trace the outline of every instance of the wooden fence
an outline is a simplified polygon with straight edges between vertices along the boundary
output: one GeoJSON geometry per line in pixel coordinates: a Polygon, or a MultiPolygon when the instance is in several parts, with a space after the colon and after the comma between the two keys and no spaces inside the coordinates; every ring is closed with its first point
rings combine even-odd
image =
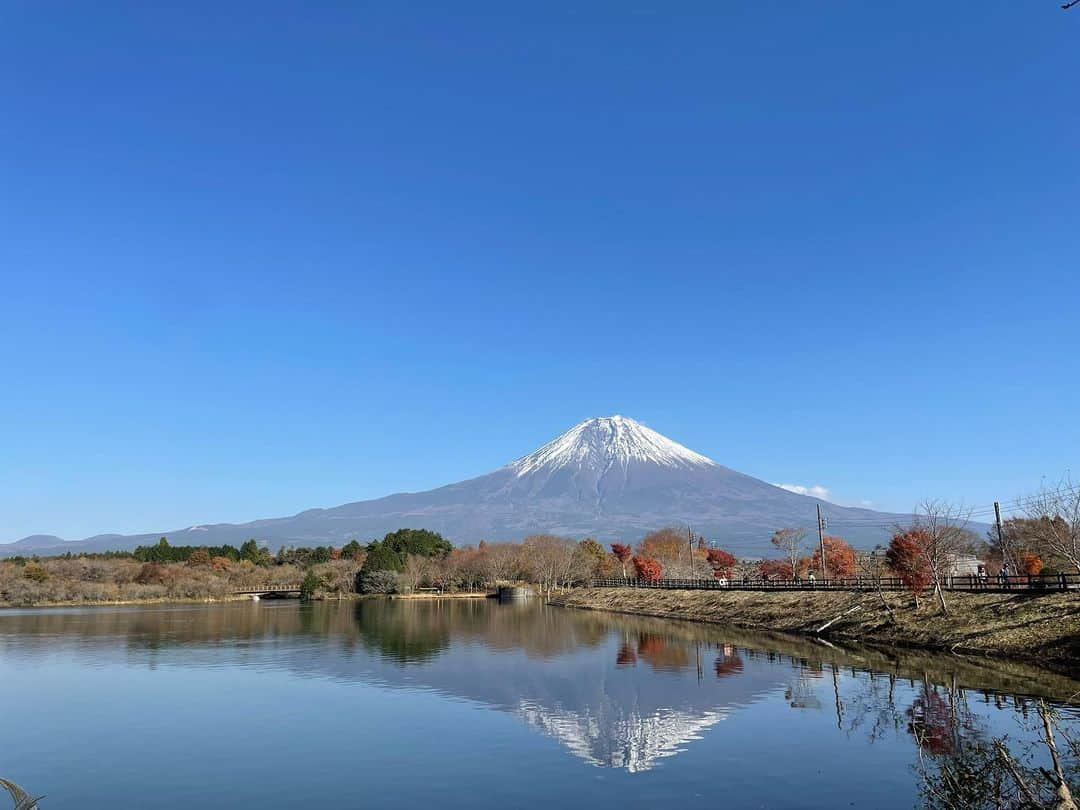
{"type": "MultiPolygon", "coordinates": [[[[803,591],[817,590],[872,591],[879,589],[889,591],[902,591],[908,589],[899,578],[885,577],[879,579],[863,577],[812,580],[806,577],[794,580],[748,578],[727,580],[707,579],[668,579],[650,580],[626,578],[599,578],[591,580],[592,587],[621,587],[678,590],[686,589],[701,590],[803,591]]],[[[1010,593],[1019,591],[1037,593],[1048,593],[1080,589],[1080,574],[1054,574],[1031,576],[1026,575],[1005,577],[969,575],[946,577],[942,582],[943,589],[953,591],[1010,593]]],[[[933,586],[929,585],[926,590],[931,591],[933,586]]]]}

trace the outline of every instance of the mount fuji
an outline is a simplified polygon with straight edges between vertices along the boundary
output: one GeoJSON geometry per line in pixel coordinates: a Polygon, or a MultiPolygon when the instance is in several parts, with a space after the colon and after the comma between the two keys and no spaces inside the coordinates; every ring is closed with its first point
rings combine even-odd
{"type": "Polygon", "coordinates": [[[646,532],[672,524],[691,524],[696,532],[743,555],[768,554],[771,534],[781,526],[815,527],[817,506],[834,525],[830,530],[861,546],[885,540],[887,527],[903,517],[843,506],[789,491],[718,464],[630,418],[619,415],[585,420],[538,450],[486,475],[420,493],[405,493],[323,509],[311,509],[292,516],[235,524],[200,525],[178,530],[137,535],[102,535],[69,543],[52,536],[36,535],[0,548],[0,554],[129,549],[166,535],[173,544],[195,545],[237,544],[252,536],[276,548],[282,545],[342,544],[353,538],[366,540],[402,527],[435,529],[457,544],[518,539],[532,533],[546,532],[574,537],[595,536],[603,541],[639,539],[646,532]]]}

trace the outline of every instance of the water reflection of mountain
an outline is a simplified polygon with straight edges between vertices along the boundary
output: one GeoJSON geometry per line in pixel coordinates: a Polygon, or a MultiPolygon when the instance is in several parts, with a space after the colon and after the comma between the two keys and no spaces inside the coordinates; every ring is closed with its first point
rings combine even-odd
{"type": "Polygon", "coordinates": [[[610,617],[528,605],[496,605],[489,602],[363,602],[298,608],[295,604],[178,608],[24,612],[0,617],[0,650],[6,656],[56,655],[60,650],[95,661],[166,667],[242,667],[285,670],[301,675],[380,684],[391,688],[428,689],[511,713],[562,743],[568,750],[592,764],[640,771],[677,752],[736,708],[784,686],[786,674],[768,665],[744,668],[736,652],[707,642],[689,642],[613,622],[610,617]]]}
{"type": "MultiPolygon", "coordinates": [[[[904,662],[877,654],[833,650],[793,639],[765,640],[708,627],[528,605],[495,605],[488,601],[392,602],[376,601],[299,606],[294,603],[117,609],[14,611],[0,613],[0,653],[6,663],[31,665],[45,656],[69,655],[89,664],[164,667],[250,668],[376,684],[397,689],[427,689],[508,712],[557,740],[576,756],[595,765],[641,771],[674,754],[745,705],[766,695],[791,693],[789,703],[812,707],[814,690],[793,688],[793,679],[816,677],[823,662],[902,674],[904,662]]],[[[978,688],[989,676],[972,667],[934,674],[940,660],[912,658],[907,671],[942,682],[960,680],[978,688]]],[[[1029,673],[1000,675],[1034,685],[1029,673]]]]}
{"type": "MultiPolygon", "coordinates": [[[[716,660],[735,661],[737,653],[701,641],[696,644],[611,623],[608,617],[530,606],[477,603],[411,604],[360,602],[355,611],[364,646],[378,654],[362,661],[338,657],[331,652],[319,656],[318,670],[338,678],[356,677],[358,663],[365,669],[363,677],[394,687],[425,687],[512,713],[562,743],[571,752],[594,765],[640,771],[673,754],[738,707],[784,686],[786,674],[766,665],[733,672],[715,666],[716,660]],[[625,649],[633,649],[636,660],[628,664],[625,649]]],[[[310,657],[298,665],[310,667],[310,657]]]]}

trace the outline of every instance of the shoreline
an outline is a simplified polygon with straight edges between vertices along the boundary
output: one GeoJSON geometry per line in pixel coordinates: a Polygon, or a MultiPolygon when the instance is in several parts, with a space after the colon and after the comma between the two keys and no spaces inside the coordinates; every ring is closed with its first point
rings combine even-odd
{"type": "MultiPolygon", "coordinates": [[[[186,598],[157,597],[146,599],[57,601],[42,602],[28,605],[13,604],[0,600],[0,612],[7,610],[24,610],[89,607],[107,607],[173,605],[206,605],[258,601],[272,602],[301,601],[296,597],[265,597],[259,600],[253,600],[249,594],[232,594],[220,597],[186,598]]],[[[460,592],[462,593],[424,594],[364,594],[348,593],[331,596],[316,596],[311,601],[322,602],[356,601],[370,599],[409,600],[468,599],[494,598],[494,594],[485,592],[460,592]]]]}
{"type": "Polygon", "coordinates": [[[43,608],[111,607],[131,606],[168,605],[222,604],[236,602],[253,601],[249,595],[230,595],[225,597],[205,598],[169,598],[165,597],[146,599],[58,601],[50,601],[26,605],[14,604],[6,602],[0,602],[0,611],[7,610],[31,610],[43,608]]]}
{"type": "Polygon", "coordinates": [[[470,599],[495,598],[495,594],[487,592],[461,592],[457,593],[424,593],[392,594],[386,595],[389,600],[416,600],[449,599],[470,599]]]}
{"type": "MultiPolygon", "coordinates": [[[[149,606],[160,605],[203,605],[226,604],[241,602],[297,602],[302,601],[297,597],[265,597],[256,601],[248,594],[232,594],[221,597],[183,598],[162,597],[146,599],[57,601],[42,602],[29,605],[24,605],[0,602],[0,612],[7,610],[29,610],[63,608],[97,607],[149,606]]],[[[312,601],[326,602],[349,601],[372,598],[375,595],[345,594],[340,596],[326,597],[316,597],[312,601]]]]}
{"type": "Polygon", "coordinates": [[[1060,593],[1051,595],[954,593],[947,596],[951,615],[943,616],[937,603],[927,598],[916,613],[910,596],[887,595],[897,621],[891,621],[876,593],[826,592],[683,591],[622,588],[579,588],[548,600],[548,604],[560,607],[674,620],[827,640],[833,639],[879,646],[894,646],[963,655],[1003,658],[1075,672],[1080,664],[1080,593],[1060,593]],[[817,632],[826,622],[833,622],[824,631],[817,632]]]}

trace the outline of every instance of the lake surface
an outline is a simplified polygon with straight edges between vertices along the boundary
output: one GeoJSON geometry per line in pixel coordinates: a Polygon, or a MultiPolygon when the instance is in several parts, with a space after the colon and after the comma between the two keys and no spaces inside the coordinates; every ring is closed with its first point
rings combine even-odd
{"type": "MultiPolygon", "coordinates": [[[[221,605],[0,611],[0,774],[45,797],[41,808],[322,807],[579,807],[840,807],[910,808],[921,805],[924,776],[950,757],[971,756],[994,737],[1004,735],[1019,749],[1040,737],[1034,697],[1060,703],[1080,689],[1075,680],[1039,670],[934,655],[843,650],[806,640],[749,634],[699,625],[488,600],[368,601],[335,603],[259,602],[221,605]]],[[[1066,706],[1058,722],[1075,730],[1079,716],[1066,706]]]]}

